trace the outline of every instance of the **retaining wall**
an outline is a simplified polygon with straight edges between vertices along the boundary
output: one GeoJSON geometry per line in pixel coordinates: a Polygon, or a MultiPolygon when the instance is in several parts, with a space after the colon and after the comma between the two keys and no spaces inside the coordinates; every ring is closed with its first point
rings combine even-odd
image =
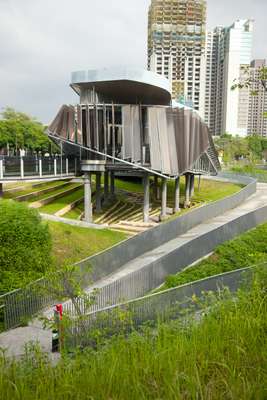
{"type": "Polygon", "coordinates": [[[236,207],[247,199],[256,192],[257,181],[252,178],[221,174],[220,177],[225,180],[247,185],[237,193],[228,197],[195,209],[188,213],[171,221],[162,224],[125,241],[103,252],[77,263],[82,268],[91,265],[93,270],[92,275],[92,280],[96,281],[114,272],[126,263],[147,252],[150,251],[184,233],[201,223],[205,221],[220,215],[229,210],[236,207]]]}

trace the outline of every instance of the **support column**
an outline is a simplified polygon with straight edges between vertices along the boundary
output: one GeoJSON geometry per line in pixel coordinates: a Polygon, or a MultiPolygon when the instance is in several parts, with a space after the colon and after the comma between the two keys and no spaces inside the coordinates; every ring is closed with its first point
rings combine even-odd
{"type": "Polygon", "coordinates": [[[111,198],[114,198],[115,196],[115,179],[114,172],[110,172],[110,192],[111,198]]]}
{"type": "Polygon", "coordinates": [[[85,222],[90,223],[92,223],[93,218],[92,205],[92,199],[91,180],[91,174],[87,172],[85,172],[84,177],[84,212],[85,216],[84,218],[85,222]]]}
{"type": "Polygon", "coordinates": [[[191,174],[190,181],[190,197],[191,199],[194,195],[194,188],[195,190],[194,186],[195,180],[195,175],[193,174],[191,174]]]}
{"type": "Polygon", "coordinates": [[[69,161],[67,157],[66,159],[66,175],[70,174],[69,173],[69,161]]]}
{"type": "Polygon", "coordinates": [[[39,159],[39,176],[42,177],[42,159],[39,159]]]}
{"type": "Polygon", "coordinates": [[[3,159],[0,159],[0,179],[3,179],[4,173],[3,159]]]}
{"type": "Polygon", "coordinates": [[[180,177],[177,177],[175,181],[175,194],[174,209],[174,213],[178,213],[180,210],[180,177]]]}
{"type": "Polygon", "coordinates": [[[22,156],[20,159],[20,174],[21,178],[24,178],[24,160],[22,156]]]}
{"type": "Polygon", "coordinates": [[[57,160],[55,157],[54,162],[54,176],[57,176],[57,160]]]}
{"type": "Polygon", "coordinates": [[[109,173],[110,172],[106,171],[104,173],[104,201],[106,202],[108,200],[109,192],[109,173]]]}
{"type": "Polygon", "coordinates": [[[167,215],[167,180],[166,178],[162,178],[162,190],[161,207],[161,213],[160,217],[162,221],[167,215]]]}
{"type": "Polygon", "coordinates": [[[156,174],[154,177],[154,198],[155,200],[159,200],[160,198],[160,193],[158,181],[158,177],[156,174]]]}
{"type": "Polygon", "coordinates": [[[150,203],[149,205],[150,200],[149,198],[150,193],[149,176],[148,174],[144,174],[143,179],[144,194],[143,213],[143,221],[144,223],[148,223],[149,221],[149,213],[150,203]]]}
{"type": "Polygon", "coordinates": [[[96,176],[96,212],[99,213],[100,213],[102,208],[101,205],[101,173],[97,173],[96,176]]]}
{"type": "Polygon", "coordinates": [[[185,176],[185,200],[184,207],[187,208],[190,206],[190,190],[191,178],[189,173],[188,172],[185,176]]]}

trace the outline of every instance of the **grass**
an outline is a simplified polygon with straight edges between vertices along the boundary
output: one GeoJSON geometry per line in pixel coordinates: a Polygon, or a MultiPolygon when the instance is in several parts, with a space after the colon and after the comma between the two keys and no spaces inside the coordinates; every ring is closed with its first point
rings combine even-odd
{"type": "Polygon", "coordinates": [[[56,187],[66,182],[67,181],[61,180],[57,181],[45,182],[43,184],[38,186],[39,187],[34,187],[33,184],[26,183],[26,184],[21,183],[23,184],[18,185],[19,187],[21,186],[24,188],[23,189],[13,192],[4,192],[4,198],[15,198],[24,195],[42,190],[49,188],[56,187]]]}
{"type": "Polygon", "coordinates": [[[235,239],[218,246],[212,255],[195,265],[186,269],[175,275],[168,276],[164,285],[159,289],[161,290],[182,285],[194,281],[237,269],[265,262],[267,262],[267,224],[264,224],[246,233],[239,236],[235,239]]]}
{"type": "Polygon", "coordinates": [[[70,204],[79,199],[83,198],[84,192],[84,188],[82,187],[76,191],[75,192],[65,196],[52,202],[52,203],[47,205],[40,208],[39,211],[43,213],[53,214],[70,204]]]}
{"type": "Polygon", "coordinates": [[[257,278],[251,290],[240,291],[234,300],[230,298],[215,301],[212,309],[205,313],[199,323],[194,319],[183,325],[177,321],[170,324],[159,324],[157,330],[146,329],[143,334],[134,333],[129,338],[117,337],[95,351],[88,349],[69,357],[65,355],[55,367],[40,350],[29,349],[21,360],[8,360],[4,357],[0,357],[0,398],[7,400],[25,399],[30,400],[145,400],[188,400],[192,399],[215,400],[263,400],[267,398],[267,343],[266,339],[267,321],[267,305],[266,274],[257,278]]]}
{"type": "MultiPolygon", "coordinates": [[[[62,193],[63,193],[69,189],[76,187],[79,187],[79,184],[77,183],[69,183],[68,185],[63,188],[57,188],[52,192],[40,195],[33,198],[32,201],[35,202],[45,199],[57,194],[62,193]]],[[[32,202],[30,201],[28,200],[28,202],[32,202]]]]}
{"type": "Polygon", "coordinates": [[[97,230],[72,226],[61,223],[53,222],[49,221],[48,223],[50,231],[52,235],[53,247],[53,253],[57,265],[61,265],[65,263],[74,263],[106,249],[126,239],[127,235],[123,233],[107,230],[97,230]]]}
{"type": "MultiPolygon", "coordinates": [[[[235,184],[231,183],[219,182],[212,180],[201,179],[200,190],[198,190],[198,183],[196,179],[196,187],[195,194],[192,200],[192,206],[195,207],[214,201],[216,201],[228,196],[232,195],[237,192],[242,188],[242,185],[235,184]]],[[[143,187],[141,181],[137,180],[129,181],[124,180],[116,179],[115,184],[116,189],[123,190],[130,192],[138,193],[143,194],[143,187]]],[[[84,209],[83,203],[75,208],[65,215],[67,218],[74,219],[78,219],[84,209]]],[[[173,208],[174,198],[174,182],[169,180],[167,193],[168,195],[168,206],[173,208]]],[[[181,179],[181,184],[180,188],[181,192],[181,206],[184,202],[185,194],[185,181],[183,177],[181,179]]],[[[181,209],[180,214],[190,211],[190,209],[181,209]]],[[[124,198],[123,194],[120,194],[117,196],[122,202],[124,198]]],[[[153,189],[151,185],[151,201],[153,198],[153,189]]],[[[153,204],[156,206],[157,202],[153,204]]],[[[107,211],[105,209],[103,212],[107,211]]]]}
{"type": "Polygon", "coordinates": [[[267,182],[267,168],[265,169],[261,169],[254,165],[247,165],[243,166],[235,166],[231,168],[231,171],[236,173],[241,174],[249,175],[251,176],[259,179],[259,181],[266,182],[267,182]]]}

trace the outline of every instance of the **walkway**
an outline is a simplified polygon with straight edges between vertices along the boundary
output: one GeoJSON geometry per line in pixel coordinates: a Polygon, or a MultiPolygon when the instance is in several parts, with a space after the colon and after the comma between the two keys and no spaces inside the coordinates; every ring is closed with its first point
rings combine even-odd
{"type": "MultiPolygon", "coordinates": [[[[233,209],[218,217],[214,218],[199,225],[190,230],[186,233],[164,244],[156,249],[146,253],[126,264],[118,271],[110,276],[98,282],[94,287],[100,288],[134,271],[139,270],[158,259],[163,257],[193,240],[228,223],[257,209],[267,206],[267,184],[260,183],[257,187],[257,192],[241,205],[233,209]]],[[[23,349],[26,343],[30,341],[34,341],[38,340],[44,349],[48,351],[51,341],[51,333],[48,331],[41,331],[40,321],[34,321],[30,326],[23,328],[19,328],[0,334],[0,347],[7,348],[7,354],[17,356],[23,353],[23,349]]],[[[47,313],[50,314],[51,310],[47,313]]]]}

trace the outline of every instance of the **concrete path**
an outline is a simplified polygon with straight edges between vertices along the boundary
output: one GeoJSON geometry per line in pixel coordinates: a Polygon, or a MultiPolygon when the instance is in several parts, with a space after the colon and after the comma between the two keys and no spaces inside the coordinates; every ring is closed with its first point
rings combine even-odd
{"type": "MultiPolygon", "coordinates": [[[[142,269],[156,260],[179,248],[193,240],[226,224],[257,209],[267,206],[267,184],[263,183],[257,183],[257,192],[246,201],[239,206],[219,216],[204,222],[176,238],[167,242],[153,250],[145,253],[127,263],[115,273],[104,278],[95,284],[92,288],[100,289],[109,284],[129,274],[142,269]]],[[[267,221],[267,214],[266,219],[267,221]]]]}
{"type": "MultiPolygon", "coordinates": [[[[188,242],[206,233],[226,224],[231,221],[233,221],[237,218],[250,212],[267,205],[267,184],[258,183],[257,188],[257,192],[241,205],[227,212],[220,216],[205,222],[195,227],[184,234],[141,256],[124,265],[120,270],[98,282],[94,287],[101,288],[126,275],[142,268],[159,258],[188,242]]],[[[23,328],[19,328],[0,334],[0,347],[7,349],[7,354],[13,356],[18,356],[23,353],[24,345],[30,341],[38,341],[44,350],[48,352],[51,347],[51,332],[42,330],[41,326],[39,321],[34,321],[30,326],[23,328]]],[[[47,310],[46,315],[52,315],[52,310],[47,310]]],[[[87,290],[92,290],[92,287],[87,290]]]]}

